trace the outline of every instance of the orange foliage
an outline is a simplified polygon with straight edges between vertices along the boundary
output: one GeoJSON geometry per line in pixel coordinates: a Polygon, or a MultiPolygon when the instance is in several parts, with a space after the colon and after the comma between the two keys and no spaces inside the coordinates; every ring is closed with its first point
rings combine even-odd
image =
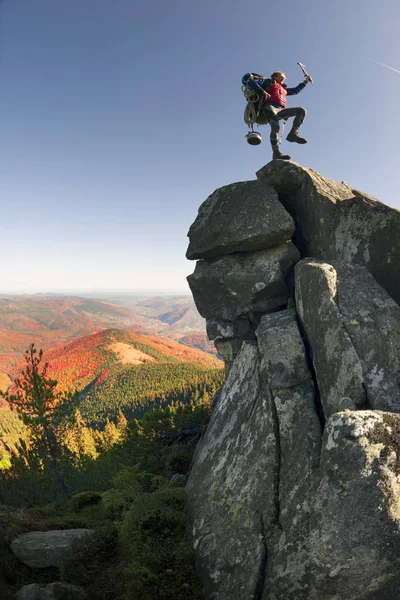
{"type": "MultiPolygon", "coordinates": [[[[123,340],[126,344],[140,344],[142,352],[146,351],[144,347],[153,348],[167,358],[172,357],[180,361],[194,363],[213,368],[222,368],[223,363],[210,354],[160,337],[152,334],[148,335],[129,331],[113,330],[107,330],[89,335],[51,349],[44,350],[44,361],[48,363],[47,377],[58,380],[60,391],[76,389],[80,390],[95,380],[97,385],[107,377],[113,364],[119,364],[118,356],[108,348],[111,342],[123,340]]],[[[17,376],[25,366],[23,358],[17,362],[13,370],[13,377],[17,376]]],[[[156,362],[163,362],[162,355],[156,362]]],[[[13,394],[13,386],[9,389],[13,394]]]]}

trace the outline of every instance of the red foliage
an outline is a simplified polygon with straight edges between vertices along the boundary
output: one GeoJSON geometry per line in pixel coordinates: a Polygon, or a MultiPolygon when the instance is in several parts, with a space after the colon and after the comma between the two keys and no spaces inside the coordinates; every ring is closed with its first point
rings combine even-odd
{"type": "MultiPolygon", "coordinates": [[[[110,373],[110,361],[118,362],[118,358],[110,348],[111,344],[121,341],[126,344],[140,344],[143,352],[146,352],[144,346],[155,349],[167,357],[173,357],[184,362],[191,362],[211,367],[222,367],[222,362],[210,355],[201,351],[152,334],[149,335],[117,330],[105,330],[44,351],[44,361],[48,363],[48,376],[59,382],[59,390],[76,389],[81,389],[96,379],[96,385],[100,384],[110,373]]],[[[13,369],[13,377],[17,376],[24,367],[24,360],[20,359],[13,369]]],[[[10,392],[14,391],[12,385],[10,392]]]]}

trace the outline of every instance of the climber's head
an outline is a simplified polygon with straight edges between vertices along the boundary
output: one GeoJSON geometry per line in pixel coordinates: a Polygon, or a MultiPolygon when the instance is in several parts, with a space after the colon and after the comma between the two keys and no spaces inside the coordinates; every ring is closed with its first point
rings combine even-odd
{"type": "Polygon", "coordinates": [[[284,73],[280,71],[276,71],[278,72],[274,72],[271,76],[271,80],[272,79],[278,83],[283,84],[286,79],[286,77],[284,73]]]}
{"type": "Polygon", "coordinates": [[[249,73],[246,73],[242,78],[242,84],[245,85],[247,84],[248,80],[251,76],[253,74],[249,73]]]}

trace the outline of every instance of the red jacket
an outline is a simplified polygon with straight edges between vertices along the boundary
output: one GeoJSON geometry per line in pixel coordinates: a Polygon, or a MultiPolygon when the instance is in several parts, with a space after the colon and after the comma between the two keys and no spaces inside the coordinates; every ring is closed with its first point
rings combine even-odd
{"type": "Polygon", "coordinates": [[[275,81],[270,87],[264,88],[270,96],[267,100],[268,103],[274,103],[278,104],[284,108],[286,108],[286,101],[287,91],[286,87],[275,81]]]}
{"type": "Polygon", "coordinates": [[[257,77],[249,82],[250,88],[257,90],[263,89],[272,96],[265,101],[268,103],[275,104],[281,106],[282,108],[286,108],[286,96],[294,95],[299,93],[306,85],[305,81],[292,88],[287,88],[286,85],[283,85],[268,78],[257,77]]]}

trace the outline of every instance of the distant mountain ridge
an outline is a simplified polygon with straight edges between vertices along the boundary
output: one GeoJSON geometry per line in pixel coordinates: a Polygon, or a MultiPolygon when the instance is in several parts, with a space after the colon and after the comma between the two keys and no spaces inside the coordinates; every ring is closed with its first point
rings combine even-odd
{"type": "Polygon", "coordinates": [[[99,301],[81,298],[57,296],[0,296],[0,355],[22,352],[32,341],[44,347],[57,344],[75,337],[80,337],[92,332],[111,327],[133,327],[138,325],[132,318],[130,311],[125,308],[99,301]]]}
{"type": "MultiPolygon", "coordinates": [[[[13,364],[23,353],[30,343],[34,342],[36,346],[44,349],[56,346],[84,336],[111,328],[126,329],[133,331],[154,332],[177,341],[190,333],[198,333],[205,338],[205,323],[198,313],[190,296],[158,296],[145,299],[127,295],[92,299],[92,298],[71,297],[53,294],[36,294],[34,295],[0,295],[0,371],[9,374],[13,364]]],[[[203,343],[201,348],[214,355],[216,351],[212,345],[203,343]]]]}
{"type": "Polygon", "coordinates": [[[121,306],[130,306],[134,312],[144,314],[150,317],[170,326],[168,333],[170,333],[172,329],[178,331],[182,334],[197,331],[205,330],[204,320],[199,314],[191,296],[157,296],[142,300],[133,304],[129,304],[126,300],[121,302],[121,306]]]}

